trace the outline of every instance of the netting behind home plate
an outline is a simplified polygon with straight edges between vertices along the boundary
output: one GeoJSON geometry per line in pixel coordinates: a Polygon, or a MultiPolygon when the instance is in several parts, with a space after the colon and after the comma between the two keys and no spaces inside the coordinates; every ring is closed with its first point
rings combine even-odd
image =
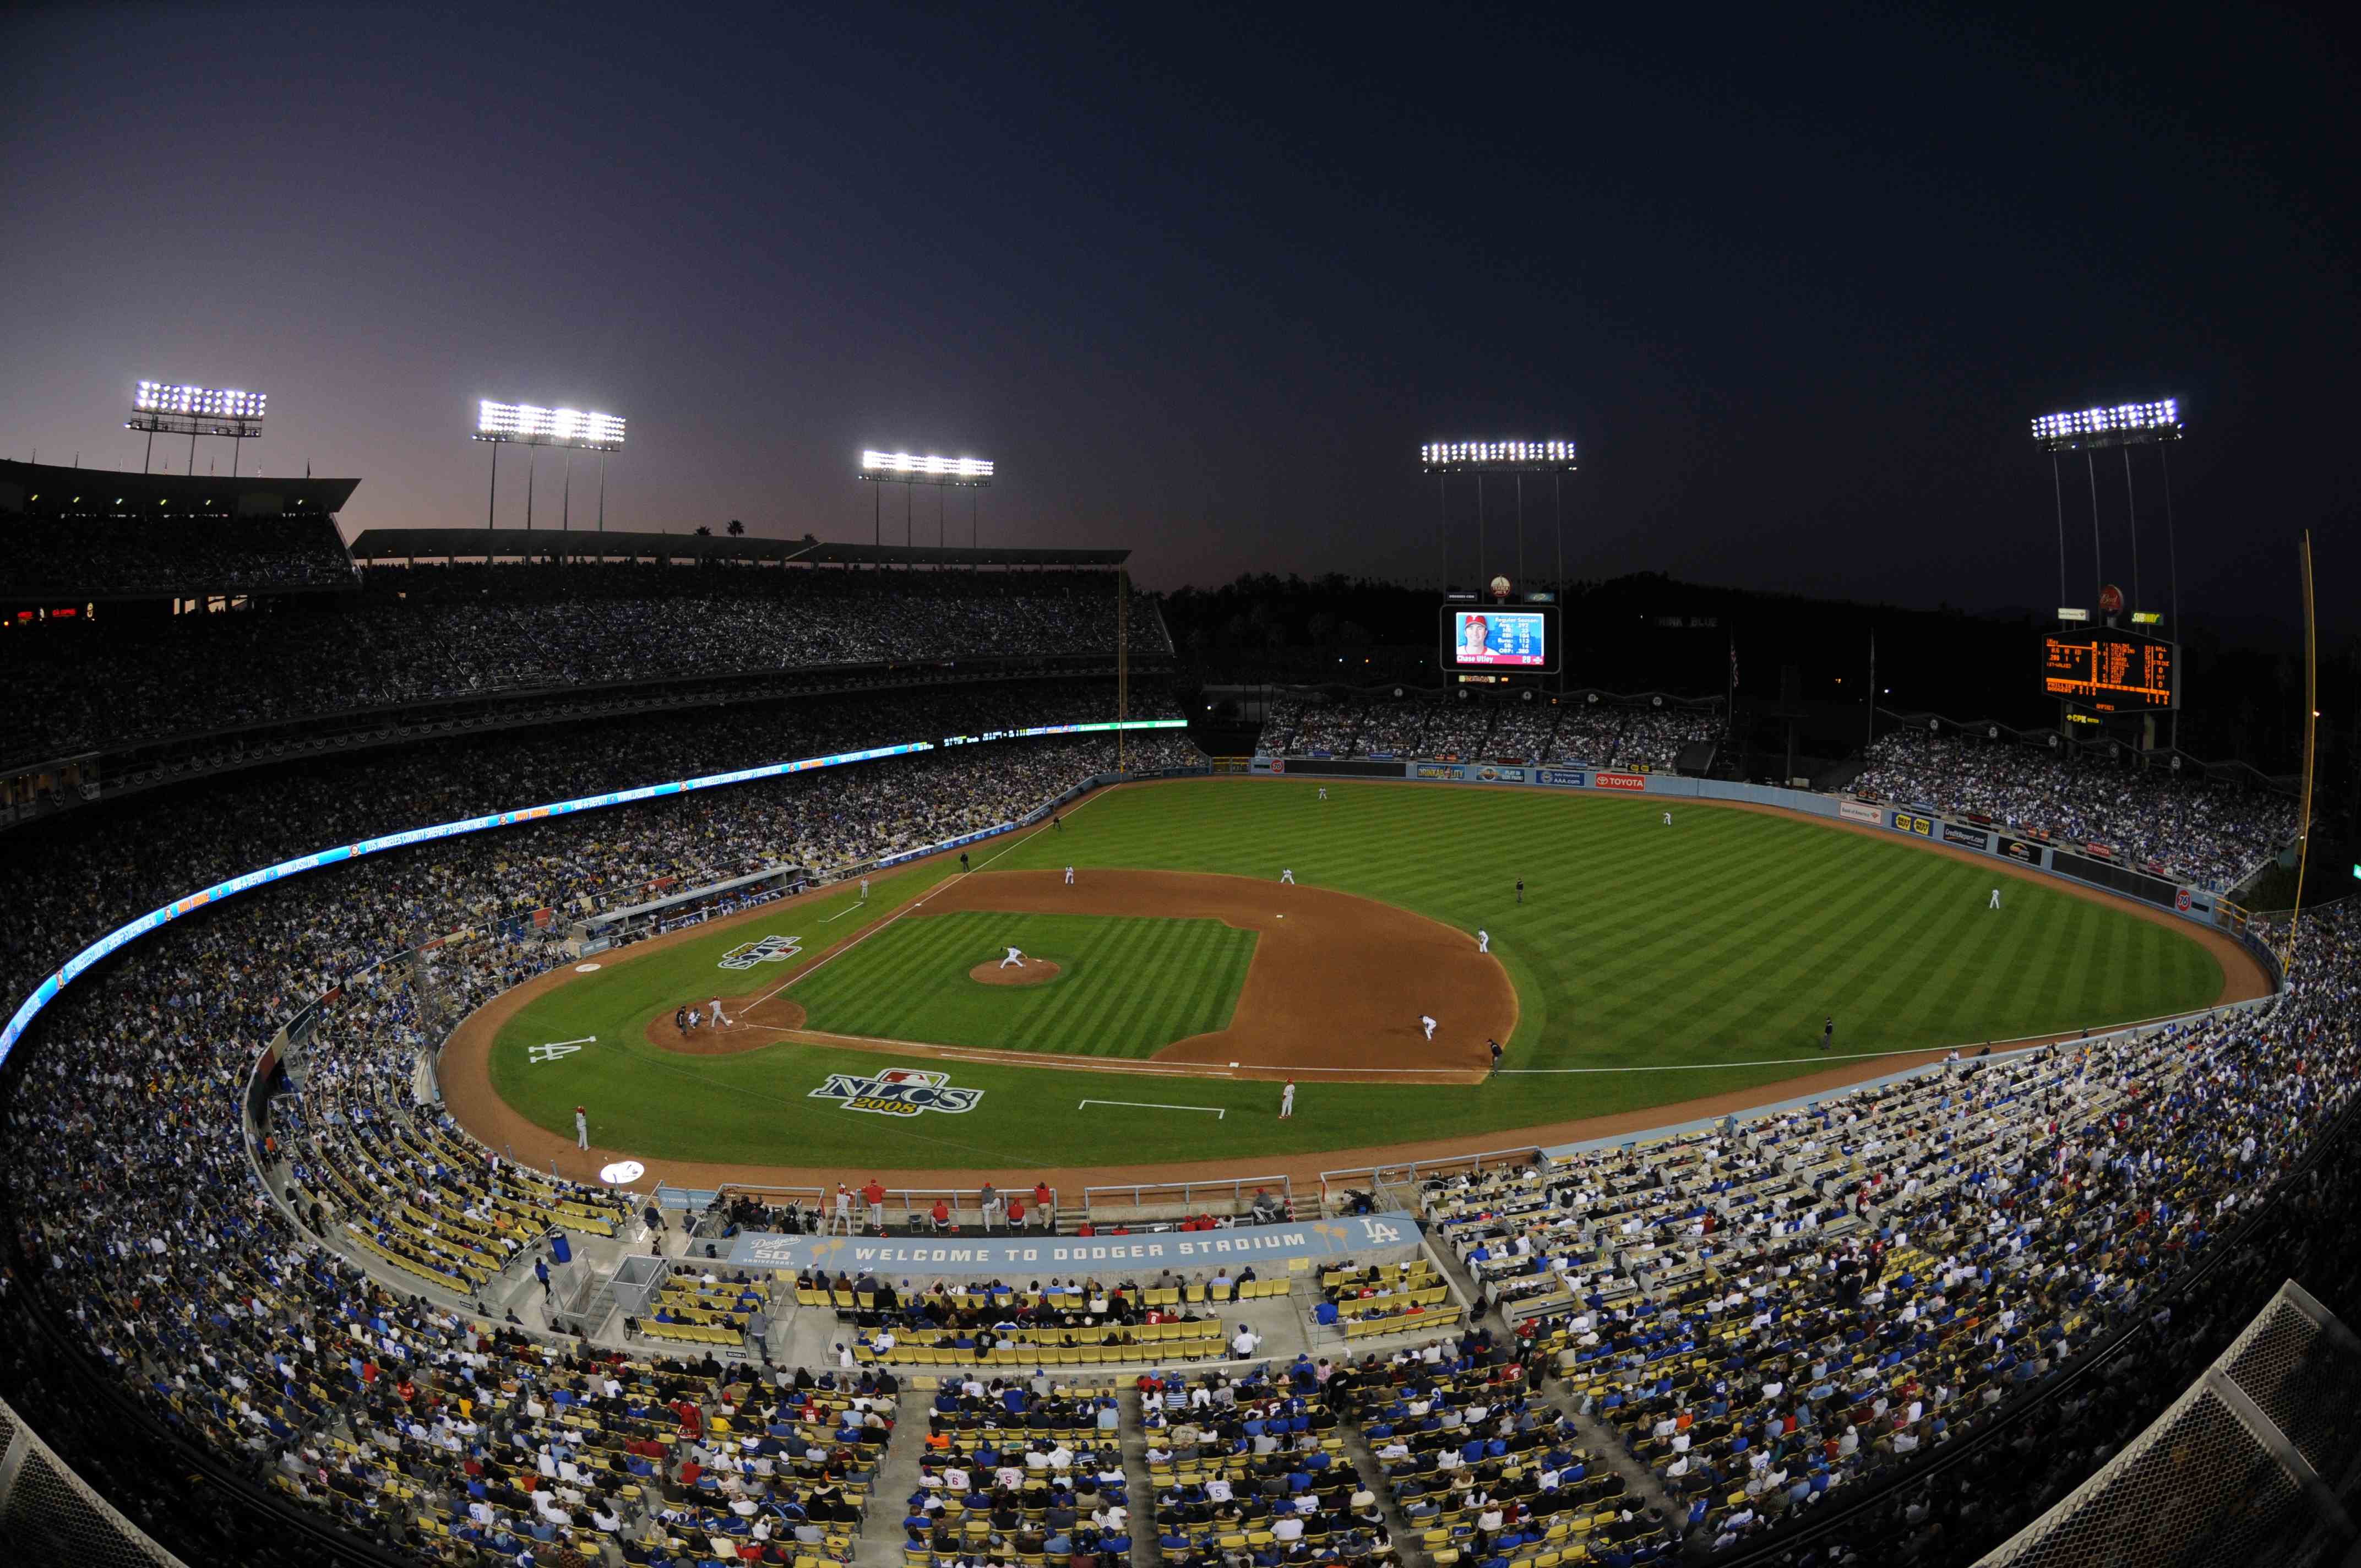
{"type": "Polygon", "coordinates": [[[2290,1281],[2196,1383],[2123,1452],[2040,1519],[1982,1560],[1981,1568],[2122,1568],[2202,1563],[2308,1564],[2336,1561],[2356,1532],[2339,1495],[2361,1449],[2361,1342],[2290,1281]]]}
{"type": "Polygon", "coordinates": [[[178,1568],[181,1561],[160,1548],[76,1477],[4,1401],[0,1401],[0,1555],[12,1563],[56,1565],[60,1568],[178,1568]]]}

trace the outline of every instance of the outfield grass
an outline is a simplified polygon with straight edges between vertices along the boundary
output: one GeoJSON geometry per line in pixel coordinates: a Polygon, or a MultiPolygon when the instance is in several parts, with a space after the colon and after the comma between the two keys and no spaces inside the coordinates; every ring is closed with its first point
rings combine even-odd
{"type": "Polygon", "coordinates": [[[1074,1055],[1145,1058],[1175,1040],[1227,1027],[1257,944],[1257,934],[1212,920],[962,912],[901,919],[797,984],[789,994],[806,1009],[807,1027],[829,1033],[1074,1055]],[[1060,966],[1051,981],[1027,987],[990,987],[967,977],[972,964],[998,959],[1009,945],[1060,966]]]}
{"type": "MultiPolygon", "coordinates": [[[[2189,937],[2125,910],[1906,845],[1776,815],[1675,804],[1668,829],[1660,800],[1329,781],[1326,803],[1308,781],[1203,781],[1115,790],[1067,815],[1065,830],[975,856],[993,870],[1081,865],[1277,875],[1385,900],[1471,931],[1482,926],[1519,991],[1521,1014],[1503,1077],[1463,1090],[1305,1082],[1295,1119],[1276,1122],[1276,1085],[1217,1080],[1125,1080],[1098,1073],[956,1063],[951,1080],[987,1091],[972,1113],[895,1119],[850,1113],[807,1095],[831,1071],[873,1072],[890,1058],[800,1046],[694,1059],[648,1047],[641,1030],[683,998],[761,989],[759,970],[716,986],[715,952],[768,931],[832,941],[828,905],[664,952],[627,959],[533,1003],[505,1026],[493,1052],[494,1085],[536,1124],[570,1136],[572,1105],[591,1103],[597,1140],[647,1157],[884,1166],[1115,1163],[1264,1156],[1481,1133],[1760,1086],[1817,1069],[1821,1020],[1835,1015],[1839,1055],[2058,1033],[2203,1006],[2220,993],[2219,964],[2189,937]],[[1225,1107],[1227,1117],[1140,1109],[1076,1108],[1087,1097],[1225,1107]],[[531,1064],[530,1045],[598,1035],[598,1044],[555,1063],[531,1064]],[[1996,882],[2006,907],[1984,907],[1996,882]]],[[[897,922],[789,992],[810,1007],[819,984],[906,1001],[878,968],[934,918],[897,922]]],[[[880,883],[880,909],[924,885],[880,883]]],[[[1049,1003],[1064,981],[1005,995],[1049,1003]]],[[[1071,917],[989,916],[994,933],[1017,919],[1071,917]]]]}

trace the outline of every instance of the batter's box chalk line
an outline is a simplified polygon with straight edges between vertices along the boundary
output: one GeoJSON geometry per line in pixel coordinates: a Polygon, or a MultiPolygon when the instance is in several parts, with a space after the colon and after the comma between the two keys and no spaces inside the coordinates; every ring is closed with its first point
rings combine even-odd
{"type": "Polygon", "coordinates": [[[1211,1112],[1219,1119],[1225,1119],[1226,1108],[1156,1102],[1142,1102],[1092,1099],[1084,1099],[1078,1103],[1078,1111],[1093,1104],[1136,1108],[1162,1109],[1188,1112],[1211,1112]]]}

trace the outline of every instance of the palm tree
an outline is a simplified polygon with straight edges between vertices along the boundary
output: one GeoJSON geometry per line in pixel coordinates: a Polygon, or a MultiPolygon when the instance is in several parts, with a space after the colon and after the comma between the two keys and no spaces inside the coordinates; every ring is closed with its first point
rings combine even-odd
{"type": "Polygon", "coordinates": [[[744,525],[741,521],[733,519],[727,524],[727,532],[731,536],[741,536],[745,531],[744,525]]]}
{"type": "Polygon", "coordinates": [[[709,525],[698,525],[694,532],[696,536],[702,537],[712,537],[712,531],[709,525]]]}

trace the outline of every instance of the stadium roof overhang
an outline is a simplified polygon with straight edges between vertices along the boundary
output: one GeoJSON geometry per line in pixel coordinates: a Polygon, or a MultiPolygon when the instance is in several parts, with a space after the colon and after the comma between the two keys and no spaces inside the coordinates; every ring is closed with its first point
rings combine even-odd
{"type": "Polygon", "coordinates": [[[0,510],[38,516],[214,517],[305,513],[334,516],[348,500],[360,481],[356,478],[308,478],[274,476],[184,476],[145,474],[0,460],[0,510]]]}
{"type": "Polygon", "coordinates": [[[1114,567],[1128,560],[1128,549],[983,548],[901,546],[659,532],[400,528],[365,529],[351,543],[352,556],[362,562],[420,559],[522,559],[712,561],[827,565],[1114,567]]]}

